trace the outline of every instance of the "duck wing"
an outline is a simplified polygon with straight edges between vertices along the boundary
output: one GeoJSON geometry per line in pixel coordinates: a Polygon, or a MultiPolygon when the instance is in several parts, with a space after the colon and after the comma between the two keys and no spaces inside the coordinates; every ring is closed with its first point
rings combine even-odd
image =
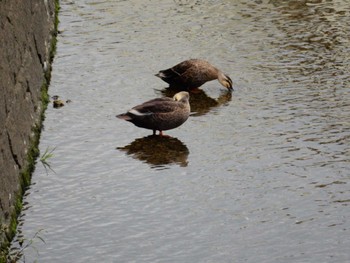
{"type": "Polygon", "coordinates": [[[134,107],[130,110],[127,112],[131,114],[140,116],[145,115],[149,115],[161,113],[165,113],[172,112],[176,108],[177,102],[170,98],[166,97],[164,98],[159,98],[148,101],[140,105],[134,107]]]}
{"type": "Polygon", "coordinates": [[[170,68],[163,70],[159,71],[159,73],[155,75],[168,82],[175,81],[181,78],[184,73],[193,67],[194,63],[196,63],[196,60],[192,59],[194,60],[188,60],[181,62],[178,64],[170,68]]]}
{"type": "Polygon", "coordinates": [[[189,70],[196,66],[196,60],[186,60],[176,65],[169,69],[170,70],[175,74],[179,76],[183,75],[185,73],[189,70]]]}

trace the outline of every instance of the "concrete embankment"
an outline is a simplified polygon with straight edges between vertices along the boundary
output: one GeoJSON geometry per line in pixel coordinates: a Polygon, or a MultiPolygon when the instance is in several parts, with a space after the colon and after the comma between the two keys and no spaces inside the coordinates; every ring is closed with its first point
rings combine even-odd
{"type": "Polygon", "coordinates": [[[9,243],[15,233],[17,223],[16,218],[21,209],[21,202],[24,191],[30,182],[30,175],[34,168],[34,161],[38,154],[37,150],[43,114],[47,104],[47,88],[50,80],[51,64],[55,47],[55,41],[57,21],[58,0],[32,0],[28,1],[16,0],[0,0],[0,137],[0,241],[1,245],[0,260],[2,262],[9,243]]]}

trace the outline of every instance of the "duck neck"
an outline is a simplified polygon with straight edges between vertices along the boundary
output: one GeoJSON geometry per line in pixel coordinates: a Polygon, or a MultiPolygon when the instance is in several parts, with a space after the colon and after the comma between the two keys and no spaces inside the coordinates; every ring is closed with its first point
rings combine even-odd
{"type": "Polygon", "coordinates": [[[226,80],[226,76],[220,71],[218,71],[218,80],[223,86],[226,80]]]}

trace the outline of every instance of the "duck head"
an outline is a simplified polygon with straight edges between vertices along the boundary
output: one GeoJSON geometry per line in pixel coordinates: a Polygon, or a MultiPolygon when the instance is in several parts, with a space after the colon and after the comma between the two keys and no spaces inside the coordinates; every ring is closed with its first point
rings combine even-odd
{"type": "Polygon", "coordinates": [[[233,91],[233,83],[230,77],[221,72],[218,75],[218,80],[222,86],[223,86],[229,90],[229,91],[233,91]]]}
{"type": "Polygon", "coordinates": [[[183,92],[179,92],[174,95],[173,98],[176,101],[183,102],[187,103],[189,100],[189,93],[185,91],[181,91],[183,92]]]}

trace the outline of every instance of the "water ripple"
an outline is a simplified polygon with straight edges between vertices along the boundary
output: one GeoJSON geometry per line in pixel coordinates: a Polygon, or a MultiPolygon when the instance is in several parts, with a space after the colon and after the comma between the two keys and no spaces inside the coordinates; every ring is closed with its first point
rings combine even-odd
{"type": "Polygon", "coordinates": [[[60,109],[48,108],[40,145],[41,152],[55,148],[54,157],[48,160],[54,172],[48,171],[38,162],[30,187],[25,198],[22,232],[28,238],[41,228],[45,243],[34,242],[39,254],[32,250],[25,250],[26,261],[54,262],[166,262],[272,262],[349,262],[349,209],[350,124],[349,59],[350,44],[348,33],[350,26],[348,1],[295,0],[217,1],[176,0],[160,1],[113,1],[77,0],[61,1],[60,31],[49,93],[73,101],[60,109]],[[157,96],[170,95],[163,82],[154,76],[157,71],[191,57],[205,58],[224,70],[233,79],[235,91],[231,94],[225,93],[216,81],[206,83],[202,88],[203,92],[192,97],[192,115],[184,125],[169,132],[173,139],[157,140],[147,137],[148,131],[118,122],[114,116],[121,111],[157,96]]]}

